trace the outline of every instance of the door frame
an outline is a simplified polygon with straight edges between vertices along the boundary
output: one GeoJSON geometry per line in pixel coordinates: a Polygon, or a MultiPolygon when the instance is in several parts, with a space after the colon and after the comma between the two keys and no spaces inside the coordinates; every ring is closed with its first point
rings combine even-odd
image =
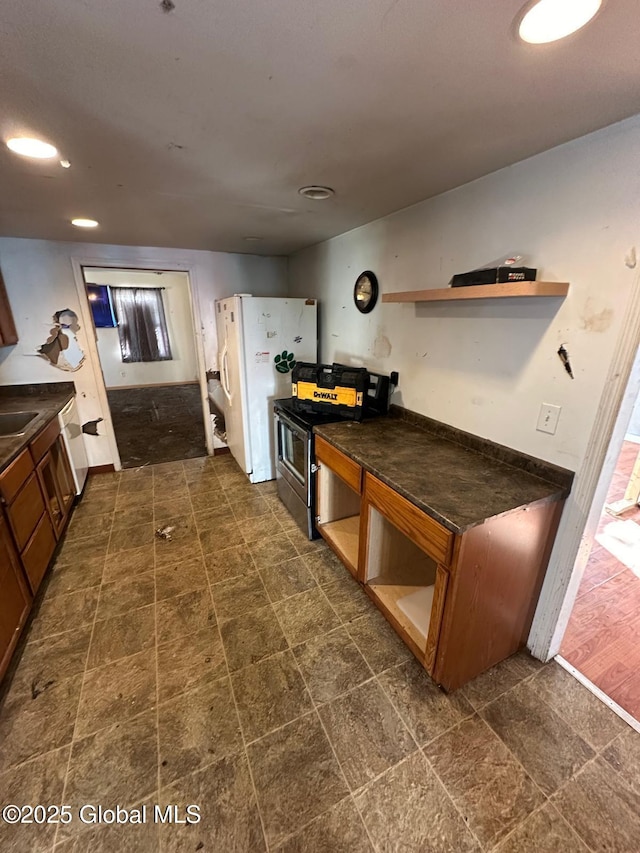
{"type": "Polygon", "coordinates": [[[572,492],[568,500],[539,600],[527,645],[533,656],[547,662],[557,655],[568,623],[589,554],[591,543],[622,444],[634,404],[640,390],[640,273],[634,278],[625,312],[581,468],[576,475],[572,492]]]}
{"type": "Polygon", "coordinates": [[[173,261],[169,262],[148,259],[132,261],[126,258],[107,258],[79,254],[71,256],[71,264],[82,317],[86,329],[92,329],[94,333],[86,335],[90,359],[92,366],[99,400],[107,430],[107,436],[116,471],[123,469],[117,444],[97,344],[97,338],[85,285],[84,267],[99,267],[117,270],[177,272],[187,274],[187,285],[189,293],[193,331],[207,452],[209,456],[214,453],[213,426],[209,412],[205,352],[204,346],[202,317],[198,298],[197,273],[195,265],[185,261],[173,261]]]}

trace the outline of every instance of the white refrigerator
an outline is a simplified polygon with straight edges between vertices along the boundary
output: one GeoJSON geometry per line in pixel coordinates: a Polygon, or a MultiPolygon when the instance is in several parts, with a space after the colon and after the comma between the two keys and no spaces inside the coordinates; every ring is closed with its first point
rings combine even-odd
{"type": "Polygon", "coordinates": [[[275,455],[272,405],[275,399],[291,396],[291,370],[296,361],[316,362],[318,341],[317,316],[317,303],[315,299],[258,297],[243,294],[217,300],[215,304],[221,383],[224,393],[224,412],[228,447],[239,465],[253,483],[275,479],[275,455]]]}

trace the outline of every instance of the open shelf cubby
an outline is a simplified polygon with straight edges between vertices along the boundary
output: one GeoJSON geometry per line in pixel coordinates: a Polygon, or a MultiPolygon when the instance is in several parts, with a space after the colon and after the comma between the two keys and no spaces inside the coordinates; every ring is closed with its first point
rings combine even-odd
{"type": "Polygon", "coordinates": [[[327,465],[322,464],[318,473],[318,529],[321,534],[349,567],[352,573],[356,574],[358,563],[359,535],[361,497],[327,465]]]}
{"type": "Polygon", "coordinates": [[[358,558],[359,538],[359,529],[360,519],[359,515],[354,515],[348,517],[330,522],[323,525],[323,531],[325,538],[330,538],[333,542],[338,550],[343,554],[354,569],[357,565],[358,558]]]}
{"type": "Polygon", "coordinates": [[[371,593],[381,607],[389,613],[399,628],[406,633],[420,650],[425,651],[429,628],[437,569],[437,563],[376,509],[371,506],[368,525],[369,533],[365,581],[371,593]]]}

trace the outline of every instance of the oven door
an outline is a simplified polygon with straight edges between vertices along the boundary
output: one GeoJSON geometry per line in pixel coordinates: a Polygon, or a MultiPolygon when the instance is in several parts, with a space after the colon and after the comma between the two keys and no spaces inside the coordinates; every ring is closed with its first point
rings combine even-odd
{"type": "Polygon", "coordinates": [[[282,412],[277,412],[278,463],[278,471],[281,475],[308,506],[309,500],[310,436],[308,431],[287,418],[282,412]]]}

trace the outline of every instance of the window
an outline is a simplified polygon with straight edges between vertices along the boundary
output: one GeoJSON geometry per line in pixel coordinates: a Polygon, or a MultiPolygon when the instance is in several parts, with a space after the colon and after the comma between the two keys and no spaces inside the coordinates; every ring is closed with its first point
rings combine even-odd
{"type": "Polygon", "coordinates": [[[163,303],[161,288],[143,288],[113,287],[112,298],[118,321],[118,328],[122,358],[124,363],[171,360],[172,356],[163,303]]]}

